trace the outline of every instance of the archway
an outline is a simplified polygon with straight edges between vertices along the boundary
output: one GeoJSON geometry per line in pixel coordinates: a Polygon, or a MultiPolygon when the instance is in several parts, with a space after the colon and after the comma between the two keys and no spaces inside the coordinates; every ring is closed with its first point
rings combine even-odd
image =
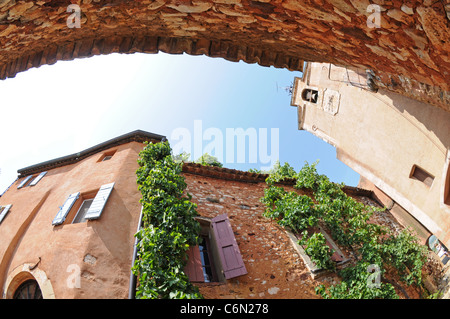
{"type": "Polygon", "coordinates": [[[34,264],[28,264],[28,263],[19,266],[12,270],[7,279],[4,287],[3,296],[4,299],[12,299],[17,298],[34,297],[38,299],[54,299],[55,296],[52,285],[45,272],[34,264]]]}
{"type": "Polygon", "coordinates": [[[149,0],[136,1],[114,0],[99,0],[19,2],[6,0],[0,3],[0,76],[4,80],[30,68],[46,64],[52,64],[59,60],[68,60],[113,52],[130,53],[136,52],[155,53],[159,51],[175,54],[203,54],[235,61],[242,60],[246,62],[301,71],[303,60],[322,62],[373,70],[375,85],[449,110],[450,96],[448,77],[450,73],[450,43],[448,38],[450,6],[438,1],[429,3],[390,1],[377,6],[366,1],[346,0],[309,1],[287,0],[149,0]]]}
{"type": "Polygon", "coordinates": [[[16,290],[14,294],[13,299],[43,299],[41,290],[36,280],[31,279],[22,283],[16,290]]]}

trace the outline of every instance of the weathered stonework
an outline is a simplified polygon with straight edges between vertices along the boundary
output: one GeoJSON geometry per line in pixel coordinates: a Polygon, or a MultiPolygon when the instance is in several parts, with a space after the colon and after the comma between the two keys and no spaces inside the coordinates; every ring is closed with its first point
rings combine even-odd
{"type": "Polygon", "coordinates": [[[14,77],[17,73],[45,64],[52,64],[59,60],[68,60],[113,52],[128,53],[138,52],[153,53],[160,51],[175,54],[184,53],[220,57],[233,61],[239,61],[294,70],[302,70],[303,60],[322,62],[375,70],[374,82],[380,87],[450,110],[450,94],[449,83],[450,73],[449,6],[440,1],[405,1],[307,0],[155,0],[128,1],[120,0],[44,0],[38,1],[0,0],[0,79],[14,77]],[[80,28],[69,28],[66,22],[73,12],[66,9],[71,4],[78,4],[81,10],[80,28]],[[380,6],[380,27],[370,28],[367,23],[373,13],[367,7],[372,3],[380,6]]]}
{"type": "MultiPolygon", "coordinates": [[[[260,200],[267,186],[265,182],[267,175],[239,171],[231,169],[204,166],[192,163],[184,163],[183,168],[183,176],[187,184],[186,191],[190,194],[200,216],[210,218],[227,213],[248,274],[221,282],[203,283],[195,283],[204,297],[208,299],[236,298],[251,299],[265,299],[269,298],[288,299],[315,299],[320,298],[315,292],[314,288],[320,284],[336,284],[339,280],[334,273],[327,273],[322,276],[314,276],[300,255],[285,229],[280,226],[273,220],[263,216],[265,206],[260,200]]],[[[349,187],[345,187],[346,193],[367,205],[377,205],[378,200],[371,191],[349,187]]],[[[388,211],[374,215],[373,222],[395,229],[402,228],[388,211]]],[[[418,291],[412,287],[404,287],[408,294],[409,298],[420,298],[418,291]]],[[[292,179],[280,185],[289,191],[294,191],[292,179]]],[[[294,190],[301,194],[312,196],[311,190],[294,190]]],[[[403,294],[399,291],[401,298],[403,294]]]]}

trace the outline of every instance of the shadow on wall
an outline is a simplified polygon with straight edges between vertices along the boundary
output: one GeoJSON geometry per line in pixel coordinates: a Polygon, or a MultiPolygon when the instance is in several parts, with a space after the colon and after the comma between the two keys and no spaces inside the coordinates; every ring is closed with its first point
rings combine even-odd
{"type": "Polygon", "coordinates": [[[403,116],[413,116],[418,122],[422,123],[424,127],[417,124],[413,124],[425,135],[442,151],[445,157],[448,148],[450,148],[450,113],[440,108],[405,97],[399,94],[380,89],[378,93],[382,95],[382,99],[387,105],[391,101],[396,110],[403,116]],[[443,144],[438,146],[436,142],[433,138],[433,135],[443,144]]]}

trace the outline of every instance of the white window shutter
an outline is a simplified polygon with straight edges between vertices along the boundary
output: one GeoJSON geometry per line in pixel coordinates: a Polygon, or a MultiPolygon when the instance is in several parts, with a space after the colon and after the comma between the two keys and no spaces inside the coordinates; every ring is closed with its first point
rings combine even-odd
{"type": "MultiPolygon", "coordinates": [[[[8,205],[4,207],[2,211],[0,208],[1,213],[0,214],[0,223],[2,222],[6,215],[9,211],[12,205],[8,205]]],[[[1,209],[1,205],[0,207],[1,209]]]]}
{"type": "Polygon", "coordinates": [[[77,199],[79,198],[80,192],[76,192],[78,193],[71,194],[66,200],[63,205],[60,209],[55,217],[52,222],[52,225],[58,225],[62,224],[65,220],[68,213],[77,199]]]}
{"type": "Polygon", "coordinates": [[[100,218],[100,217],[109,197],[113,189],[115,183],[111,183],[102,186],[96,195],[88,211],[85,216],[85,219],[91,220],[100,218]]]}
{"type": "Polygon", "coordinates": [[[29,186],[33,186],[35,185],[46,175],[47,171],[43,172],[41,172],[30,184],[29,186]]]}
{"type": "Polygon", "coordinates": [[[19,189],[23,187],[32,177],[32,175],[27,176],[22,182],[21,182],[17,188],[19,189]]]}

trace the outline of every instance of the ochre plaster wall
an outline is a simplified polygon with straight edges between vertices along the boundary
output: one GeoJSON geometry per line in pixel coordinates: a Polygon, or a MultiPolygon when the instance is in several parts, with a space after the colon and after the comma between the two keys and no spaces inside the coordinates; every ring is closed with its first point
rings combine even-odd
{"type": "Polygon", "coordinates": [[[440,238],[446,245],[450,245],[450,206],[443,204],[443,192],[445,181],[445,172],[448,165],[446,161],[450,147],[450,113],[444,111],[427,104],[382,89],[375,93],[348,80],[351,71],[328,64],[309,63],[304,80],[298,80],[298,87],[293,101],[298,105],[299,127],[321,138],[336,147],[337,158],[367,179],[401,206],[431,232],[440,238]],[[334,90],[339,93],[339,108],[335,114],[326,111],[321,100],[316,104],[302,101],[300,95],[303,87],[316,88],[319,92],[319,96],[324,97],[326,91],[334,90]],[[415,164],[435,177],[431,186],[411,177],[412,168],[415,164]]]}
{"type": "Polygon", "coordinates": [[[45,273],[52,285],[55,298],[127,298],[133,246],[140,212],[140,195],[137,189],[135,173],[138,166],[137,159],[139,150],[144,146],[140,143],[132,142],[111,149],[118,150],[110,160],[103,162],[97,162],[103,152],[91,156],[75,164],[49,170],[46,176],[35,186],[17,189],[18,181],[0,198],[0,205],[13,204],[11,210],[0,226],[0,283],[3,290],[7,278],[13,270],[25,264],[37,264],[37,269],[45,273]],[[52,221],[68,195],[79,191],[83,193],[99,189],[101,185],[116,182],[100,219],[76,224],[65,224],[58,226],[52,226],[52,221]],[[79,287],[75,280],[79,269],[79,287]]]}

